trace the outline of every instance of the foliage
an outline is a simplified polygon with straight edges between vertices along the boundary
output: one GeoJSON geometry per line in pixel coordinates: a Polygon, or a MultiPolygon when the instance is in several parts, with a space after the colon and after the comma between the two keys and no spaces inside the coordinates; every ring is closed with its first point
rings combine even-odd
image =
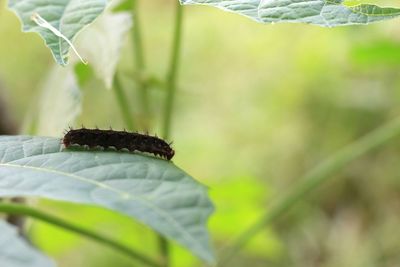
{"type": "Polygon", "coordinates": [[[23,23],[23,31],[30,31],[39,33],[45,41],[47,46],[50,48],[56,61],[61,65],[67,64],[67,55],[69,51],[70,45],[66,40],[73,40],[77,33],[84,27],[90,23],[101,14],[107,4],[106,0],[73,1],[69,0],[61,1],[44,2],[36,0],[26,0],[22,1],[12,0],[9,3],[9,7],[15,11],[23,23]],[[38,25],[34,18],[35,14],[37,14],[41,17],[46,19],[47,22],[51,22],[52,26],[65,36],[65,38],[60,37],[48,28],[38,25]]]}
{"type": "MultiPolygon", "coordinates": [[[[2,159],[0,165],[0,196],[6,197],[21,196],[32,196],[101,206],[135,218],[160,233],[161,261],[153,260],[128,249],[117,241],[113,241],[95,232],[87,231],[58,219],[46,220],[63,228],[71,230],[120,250],[147,264],[157,266],[169,266],[169,253],[165,237],[176,241],[208,263],[215,261],[205,226],[213,206],[207,196],[207,189],[173,164],[169,162],[144,156],[110,152],[62,151],[58,139],[39,137],[17,136],[0,138],[0,150],[2,159]]],[[[177,4],[171,57],[165,80],[149,75],[146,68],[137,10],[137,1],[123,1],[121,5],[107,7],[107,1],[64,1],[43,5],[40,0],[10,1],[8,6],[17,13],[23,24],[24,31],[38,32],[50,49],[58,64],[65,66],[68,61],[68,55],[71,48],[82,55],[90,64],[88,68],[73,58],[70,65],[61,70],[55,66],[44,84],[39,113],[33,114],[27,122],[30,133],[57,136],[68,125],[75,124],[82,108],[82,91],[88,83],[94,83],[96,78],[100,80],[102,86],[115,92],[125,125],[131,129],[154,129],[154,111],[161,112],[163,137],[170,139],[172,116],[179,90],[177,77],[181,51],[181,36],[183,16],[182,7],[177,4]],[[135,71],[128,74],[116,67],[120,61],[126,36],[132,25],[132,19],[127,11],[134,11],[133,45],[131,53],[135,54],[135,71]],[[163,112],[156,108],[149,92],[154,86],[165,89],[163,112]],[[132,104],[126,94],[127,75],[137,90],[139,107],[132,104]]],[[[213,6],[244,15],[262,23],[288,22],[307,23],[330,27],[344,25],[363,24],[395,18],[400,15],[400,9],[367,4],[352,5],[341,1],[279,1],[227,1],[221,0],[209,1],[181,0],[181,4],[201,4],[213,6]]],[[[276,206],[263,215],[260,221],[243,233],[223,255],[221,265],[225,264],[254,236],[328,178],[332,173],[341,169],[356,158],[383,144],[398,134],[396,122],[394,127],[383,127],[379,134],[373,134],[333,157],[332,161],[323,164],[305,180],[294,187],[293,191],[276,206]]],[[[17,210],[21,213],[45,221],[46,216],[34,216],[26,210],[10,205],[6,211],[11,214],[17,210]]]]}
{"type": "Polygon", "coordinates": [[[15,196],[32,196],[101,206],[112,209],[137,219],[168,237],[177,241],[211,264],[213,259],[205,226],[205,222],[213,209],[212,205],[208,199],[206,189],[186,174],[167,161],[136,155],[102,152],[98,153],[77,151],[71,152],[62,151],[59,140],[54,138],[2,137],[0,141],[1,160],[0,177],[3,185],[0,192],[0,197],[15,196]]]}
{"type": "Polygon", "coordinates": [[[289,0],[291,1],[283,0],[264,1],[262,0],[237,0],[233,1],[223,0],[179,0],[184,4],[201,4],[210,5],[247,16],[259,22],[266,23],[272,23],[289,22],[296,23],[300,22],[329,27],[358,24],[368,24],[374,22],[395,18],[400,16],[400,8],[383,8],[376,5],[366,4],[362,4],[351,6],[344,5],[344,0],[289,0]]]}

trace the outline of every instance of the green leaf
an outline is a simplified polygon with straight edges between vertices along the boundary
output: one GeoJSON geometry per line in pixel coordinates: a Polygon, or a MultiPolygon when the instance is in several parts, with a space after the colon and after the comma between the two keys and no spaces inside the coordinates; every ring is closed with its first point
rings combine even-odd
{"type": "Polygon", "coordinates": [[[354,45],[350,51],[349,59],[359,67],[370,70],[374,68],[380,68],[397,69],[400,64],[400,45],[397,41],[391,40],[380,39],[376,41],[372,40],[366,43],[361,43],[354,45]]]}
{"type": "Polygon", "coordinates": [[[9,0],[9,6],[18,16],[22,22],[23,26],[23,31],[28,32],[37,32],[45,41],[46,45],[50,48],[57,63],[61,65],[66,65],[68,60],[68,53],[71,47],[66,40],[58,36],[48,29],[40,26],[33,21],[32,16],[37,14],[48,22],[69,40],[72,41],[79,31],[96,19],[106,6],[108,0],[87,0],[83,1],[75,0],[51,0],[47,1],[37,0],[9,0]]]}
{"type": "Polygon", "coordinates": [[[113,7],[112,8],[112,12],[119,12],[130,11],[133,9],[135,0],[122,0],[118,1],[113,1],[112,3],[113,7]]]}
{"type": "Polygon", "coordinates": [[[94,76],[94,72],[91,66],[80,62],[74,65],[74,73],[79,86],[81,89],[82,91],[84,88],[90,81],[94,76]]]}
{"type": "Polygon", "coordinates": [[[2,267],[51,267],[55,266],[54,262],[47,258],[39,252],[30,246],[24,239],[20,237],[16,229],[12,226],[1,220],[0,221],[0,261],[2,267]]]}
{"type": "Polygon", "coordinates": [[[380,7],[376,5],[368,4],[361,4],[352,6],[344,5],[343,0],[179,0],[183,4],[199,4],[208,5],[244,15],[262,23],[277,23],[281,22],[306,23],[329,27],[358,24],[367,24],[374,22],[395,18],[400,16],[400,8],[380,7]]]}
{"type": "Polygon", "coordinates": [[[214,257],[209,244],[209,238],[206,226],[207,220],[213,210],[213,206],[207,195],[207,189],[173,164],[172,162],[148,156],[130,153],[106,151],[73,151],[63,149],[59,139],[53,138],[21,136],[0,136],[0,197],[25,196],[32,196],[79,203],[101,206],[135,218],[167,237],[176,241],[207,262],[214,263],[214,257]]]}

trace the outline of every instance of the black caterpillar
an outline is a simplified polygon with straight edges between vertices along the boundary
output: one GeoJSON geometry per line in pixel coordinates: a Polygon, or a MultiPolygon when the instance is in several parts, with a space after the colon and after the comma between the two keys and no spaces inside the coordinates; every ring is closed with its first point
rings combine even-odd
{"type": "Polygon", "coordinates": [[[92,129],[80,128],[82,129],[70,129],[65,135],[63,139],[63,143],[67,149],[71,145],[89,146],[87,147],[92,148],[99,146],[105,149],[112,147],[118,150],[125,149],[129,150],[130,152],[137,151],[151,153],[158,156],[171,160],[175,153],[174,151],[167,142],[157,137],[144,134],[134,133],[123,131],[92,129]]]}

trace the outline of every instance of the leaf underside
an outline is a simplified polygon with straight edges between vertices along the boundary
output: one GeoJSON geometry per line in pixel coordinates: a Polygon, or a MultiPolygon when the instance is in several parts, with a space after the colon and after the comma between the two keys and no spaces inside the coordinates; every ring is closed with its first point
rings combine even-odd
{"type": "Polygon", "coordinates": [[[68,53],[70,49],[70,45],[62,38],[57,36],[48,29],[38,26],[32,19],[32,15],[37,13],[67,38],[72,41],[79,31],[92,22],[100,15],[107,5],[107,0],[87,0],[83,1],[77,0],[51,0],[47,1],[39,0],[9,0],[9,8],[13,10],[21,20],[23,26],[22,29],[26,32],[37,32],[44,39],[46,44],[50,49],[57,63],[61,65],[66,65],[68,60],[68,53]]]}
{"type": "Polygon", "coordinates": [[[177,167],[171,162],[153,157],[131,153],[108,151],[65,150],[58,139],[45,137],[13,136],[0,136],[0,197],[29,196],[101,206],[135,218],[163,235],[176,241],[207,262],[214,263],[214,257],[209,244],[209,238],[206,226],[207,219],[213,211],[213,206],[208,197],[207,189],[177,167]]]}
{"type": "Polygon", "coordinates": [[[47,258],[28,244],[18,233],[16,229],[2,220],[0,220],[0,266],[5,267],[56,267],[53,261],[47,258]]]}
{"type": "MultiPolygon", "coordinates": [[[[400,15],[400,8],[390,7],[382,7],[372,4],[361,4],[350,6],[344,4],[344,0],[178,0],[182,4],[199,4],[212,6],[243,15],[261,23],[277,23],[284,22],[313,24],[328,27],[358,24],[368,24],[374,22],[396,18],[400,15]]],[[[9,0],[9,6],[17,15],[23,24],[23,31],[36,32],[44,39],[46,44],[50,49],[57,63],[61,65],[66,65],[68,61],[68,54],[71,47],[66,40],[56,35],[48,29],[38,26],[31,18],[36,12],[69,40],[73,41],[77,34],[86,26],[93,22],[103,11],[107,4],[107,0],[51,0],[47,1],[39,0],[9,0]]]]}
{"type": "Polygon", "coordinates": [[[328,27],[341,26],[359,24],[368,24],[374,22],[396,18],[400,15],[400,8],[385,7],[381,7],[371,4],[362,4],[351,6],[345,6],[343,0],[179,0],[183,4],[199,4],[212,6],[243,15],[262,23],[277,23],[284,22],[313,24],[328,27]]]}

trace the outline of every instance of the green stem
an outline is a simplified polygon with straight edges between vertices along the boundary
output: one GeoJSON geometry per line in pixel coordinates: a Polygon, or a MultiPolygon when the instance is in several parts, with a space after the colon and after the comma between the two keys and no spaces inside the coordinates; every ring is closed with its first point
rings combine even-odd
{"type": "Polygon", "coordinates": [[[228,266],[228,261],[232,259],[239,251],[243,247],[256,235],[268,225],[286,212],[298,202],[309,194],[324,182],[333,177],[334,174],[356,159],[374,149],[383,145],[393,138],[400,135],[400,118],[398,118],[384,125],[339,151],[312,170],[301,179],[298,185],[293,188],[288,194],[269,209],[265,213],[257,222],[240,235],[229,249],[224,253],[220,261],[219,266],[228,266]]]}
{"type": "Polygon", "coordinates": [[[29,216],[34,218],[48,223],[62,228],[76,233],[94,240],[98,242],[108,246],[140,262],[149,266],[160,267],[162,266],[159,263],[138,252],[133,250],[127,246],[123,244],[118,241],[112,239],[101,234],[74,224],[67,222],[62,219],[53,216],[28,206],[9,203],[0,203],[0,211],[9,214],[22,215],[29,216]]]}
{"type": "MultiPolygon", "coordinates": [[[[183,9],[178,0],[176,6],[175,25],[171,55],[171,60],[166,80],[166,90],[167,94],[165,100],[163,128],[162,136],[166,139],[170,138],[171,131],[172,113],[174,105],[176,92],[176,88],[178,69],[180,54],[182,34],[182,27],[183,9]]],[[[169,245],[167,239],[160,235],[158,236],[160,252],[162,256],[163,267],[168,267],[170,262],[169,255],[169,245]]]]}
{"type": "Polygon", "coordinates": [[[135,63],[137,72],[139,75],[138,83],[144,118],[143,117],[144,125],[145,130],[149,130],[149,120],[151,116],[151,112],[149,104],[149,99],[148,86],[147,82],[144,77],[145,73],[145,62],[143,45],[142,38],[141,30],[141,26],[139,18],[139,11],[138,4],[139,0],[134,0],[132,5],[133,19],[132,35],[133,37],[133,49],[135,57],[135,63]]]}
{"type": "Polygon", "coordinates": [[[170,262],[170,257],[169,259],[170,254],[169,251],[169,247],[168,240],[164,237],[162,235],[158,235],[158,239],[160,255],[161,255],[160,261],[162,266],[164,267],[168,267],[170,262]]]}
{"type": "Polygon", "coordinates": [[[130,108],[128,101],[127,103],[127,98],[124,91],[117,73],[114,78],[114,87],[113,91],[115,92],[115,95],[122,113],[124,121],[129,130],[133,130],[135,129],[135,125],[132,114],[130,108]]]}
{"type": "Polygon", "coordinates": [[[163,136],[166,140],[170,138],[170,132],[172,121],[172,116],[174,104],[175,101],[177,76],[180,54],[182,34],[182,27],[183,7],[179,3],[179,1],[175,1],[177,2],[176,7],[175,26],[173,42],[170,65],[169,70],[167,74],[166,85],[167,96],[166,96],[164,113],[163,128],[163,136]]]}

